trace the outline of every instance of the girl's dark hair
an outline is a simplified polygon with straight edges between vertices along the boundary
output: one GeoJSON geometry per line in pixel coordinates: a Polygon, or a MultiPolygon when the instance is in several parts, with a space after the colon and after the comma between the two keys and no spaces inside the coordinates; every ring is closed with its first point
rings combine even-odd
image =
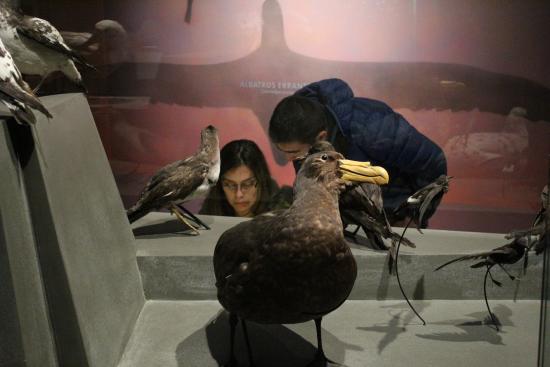
{"type": "Polygon", "coordinates": [[[212,215],[235,216],[236,213],[227,200],[222,185],[222,178],[227,171],[243,165],[247,166],[253,173],[257,181],[257,202],[252,208],[253,215],[257,215],[270,210],[271,199],[277,190],[277,186],[271,177],[264,155],[257,145],[253,141],[242,139],[244,140],[235,140],[228,143],[221,149],[220,154],[221,165],[219,178],[217,184],[210,191],[203,204],[199,213],[212,215]]]}
{"type": "Polygon", "coordinates": [[[269,123],[269,138],[275,143],[301,142],[299,143],[313,144],[320,131],[328,130],[328,118],[326,109],[320,102],[306,97],[293,95],[282,99],[275,108],[269,123]]]}

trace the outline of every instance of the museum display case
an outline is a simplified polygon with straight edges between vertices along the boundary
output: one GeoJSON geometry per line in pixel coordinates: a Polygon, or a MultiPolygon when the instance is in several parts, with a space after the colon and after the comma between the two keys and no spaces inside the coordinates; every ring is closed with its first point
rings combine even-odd
{"type": "MultiPolygon", "coordinates": [[[[204,191],[215,187],[217,179],[226,190],[241,193],[258,185],[257,178],[251,183],[220,181],[220,150],[233,140],[252,140],[263,154],[274,187],[288,208],[297,173],[284,150],[270,139],[269,125],[274,109],[282,99],[325,79],[339,78],[349,86],[350,121],[361,121],[364,98],[382,102],[440,148],[445,155],[449,180],[435,213],[421,233],[412,222],[404,235],[416,247],[398,246],[399,280],[390,264],[388,251],[376,247],[367,227],[348,225],[346,239],[357,265],[357,279],[345,303],[322,320],[323,348],[330,359],[349,367],[369,365],[458,365],[545,366],[550,365],[548,306],[550,253],[544,251],[547,231],[543,188],[550,183],[550,49],[544,46],[550,27],[550,5],[535,0],[509,2],[360,0],[342,2],[274,0],[67,1],[6,0],[1,2],[0,34],[5,50],[1,49],[0,161],[5,177],[0,184],[0,293],[0,366],[217,366],[229,362],[229,318],[218,301],[219,292],[213,266],[214,250],[222,234],[246,218],[199,214],[204,204],[204,191]],[[128,221],[126,211],[171,172],[169,164],[195,156],[176,186],[187,186],[209,164],[200,182],[208,186],[185,193],[185,208],[204,223],[194,232],[177,220],[184,212],[174,211],[175,199],[151,206],[128,221]],[[208,143],[203,134],[213,125],[217,136],[208,143]],[[36,22],[31,17],[46,19],[59,33],[36,22]],[[30,88],[19,82],[11,58],[30,88]],[[504,261],[494,254],[514,249],[504,261]],[[209,143],[208,158],[196,158],[209,143]],[[23,97],[14,91],[19,84],[28,94],[23,97]],[[46,110],[39,113],[33,95],[46,110]]],[[[253,360],[257,366],[306,366],[316,354],[317,341],[314,322],[288,325],[249,324],[253,360]]],[[[407,222],[391,221],[390,233],[379,240],[394,251],[407,222]]],[[[240,325],[234,342],[238,365],[251,365],[240,325]]],[[[338,120],[348,112],[326,107],[343,137],[345,155],[351,151],[350,135],[338,120]]],[[[167,190],[158,195],[167,198],[175,190],[167,190]]],[[[271,234],[275,221],[262,231],[271,234]]]]}

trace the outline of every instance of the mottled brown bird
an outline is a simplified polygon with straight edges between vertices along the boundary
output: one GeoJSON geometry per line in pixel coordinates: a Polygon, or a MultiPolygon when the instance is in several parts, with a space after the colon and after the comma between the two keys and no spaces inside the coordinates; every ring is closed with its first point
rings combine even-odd
{"type": "Polygon", "coordinates": [[[208,192],[217,182],[220,170],[220,159],[219,142],[217,129],[210,125],[201,131],[201,140],[199,148],[195,154],[185,159],[174,162],[162,168],[150,179],[142,193],[138,202],[127,211],[128,218],[131,223],[144,216],[151,211],[160,209],[169,206],[174,214],[185,224],[197,232],[195,227],[185,220],[184,214],[180,212],[179,204],[191,199],[205,196],[208,192]]]}
{"type": "Polygon", "coordinates": [[[356,277],[356,263],[343,235],[343,230],[338,207],[338,195],[346,187],[346,181],[367,181],[383,184],[388,181],[387,172],[382,168],[345,160],[341,154],[334,152],[324,152],[310,155],[301,167],[294,185],[295,199],[289,209],[258,216],[250,221],[244,222],[224,232],[217,243],[214,255],[214,268],[219,301],[230,314],[231,326],[231,359],[228,365],[233,367],[237,364],[233,352],[234,333],[237,319],[253,321],[259,323],[296,323],[315,320],[317,329],[318,349],[315,362],[329,364],[322,347],[321,328],[321,317],[338,308],[349,295],[356,277]]]}

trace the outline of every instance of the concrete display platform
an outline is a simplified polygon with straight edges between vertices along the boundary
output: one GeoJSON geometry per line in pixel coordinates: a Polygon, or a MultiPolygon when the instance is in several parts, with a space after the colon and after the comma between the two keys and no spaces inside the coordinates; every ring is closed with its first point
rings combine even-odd
{"type": "MultiPolygon", "coordinates": [[[[151,213],[133,224],[133,230],[136,237],[138,262],[147,299],[184,300],[216,300],[212,262],[212,256],[216,242],[223,231],[243,220],[235,217],[199,216],[213,229],[200,231],[200,236],[194,236],[186,232],[180,232],[185,228],[169,213],[151,213]]],[[[401,246],[399,268],[402,284],[411,298],[422,299],[482,299],[484,269],[470,269],[471,261],[453,264],[435,273],[436,267],[458,256],[489,250],[507,243],[503,234],[426,230],[421,234],[415,229],[410,229],[406,236],[418,246],[414,249],[401,246]]],[[[373,250],[367,247],[368,241],[363,237],[362,245],[349,242],[358,265],[358,274],[355,286],[350,296],[351,300],[374,299],[402,299],[395,276],[388,275],[387,262],[387,252],[373,250]]],[[[540,299],[542,257],[532,254],[529,258],[529,266],[526,275],[521,275],[521,281],[511,281],[501,269],[494,268],[492,274],[505,285],[500,288],[492,285],[488,285],[488,296],[492,299],[540,299]]],[[[522,261],[506,268],[514,275],[521,274],[522,261]]],[[[400,234],[402,229],[394,228],[400,234]]]]}
{"type": "MultiPolygon", "coordinates": [[[[537,357],[539,301],[493,301],[491,306],[503,325],[500,333],[481,322],[488,315],[483,301],[440,301],[416,301],[416,306],[428,323],[424,327],[402,301],[348,301],[340,308],[325,317],[322,324],[324,349],[328,357],[349,367],[384,366],[485,367],[489,365],[502,367],[535,366],[537,357]]],[[[229,329],[227,316],[216,301],[147,301],[119,367],[212,367],[227,361],[229,352],[229,329]]],[[[255,365],[263,367],[304,367],[310,362],[315,352],[316,338],[314,322],[291,325],[261,325],[248,323],[255,365]]],[[[237,358],[242,366],[249,366],[241,327],[237,331],[236,344],[237,358]]]]}

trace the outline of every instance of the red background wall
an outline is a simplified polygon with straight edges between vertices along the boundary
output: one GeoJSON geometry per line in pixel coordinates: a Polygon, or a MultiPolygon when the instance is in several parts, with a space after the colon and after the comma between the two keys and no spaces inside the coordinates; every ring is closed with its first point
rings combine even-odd
{"type": "Polygon", "coordinates": [[[357,95],[384,100],[445,150],[453,179],[451,189],[431,223],[431,228],[443,228],[503,232],[528,225],[539,205],[539,194],[548,177],[548,155],[550,151],[550,51],[546,45],[550,35],[550,6],[547,2],[532,0],[497,1],[379,0],[337,2],[326,0],[293,1],[289,0],[192,0],[190,23],[183,21],[189,4],[184,1],[127,0],[114,2],[82,1],[76,6],[70,0],[26,4],[36,14],[42,15],[63,30],[91,31],[95,22],[104,18],[115,19],[126,28],[127,38],[113,49],[102,49],[89,57],[99,67],[100,73],[85,73],[93,112],[124,201],[129,205],[151,174],[163,165],[191,154],[197,148],[200,128],[211,123],[219,127],[222,145],[233,139],[248,138],[257,142],[265,153],[273,175],[280,184],[292,184],[294,171],[274,156],[265,132],[272,109],[281,98],[307,83],[329,77],[338,77],[348,81],[357,95]],[[59,6],[71,10],[71,17],[58,13],[59,6]]]}

